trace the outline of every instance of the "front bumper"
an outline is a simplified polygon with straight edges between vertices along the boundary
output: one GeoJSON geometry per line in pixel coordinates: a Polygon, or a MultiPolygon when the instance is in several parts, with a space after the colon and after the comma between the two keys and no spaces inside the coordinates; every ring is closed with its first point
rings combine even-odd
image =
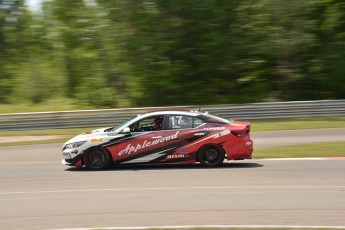
{"type": "Polygon", "coordinates": [[[78,155],[73,158],[66,158],[62,159],[62,164],[65,165],[72,166],[76,166],[81,164],[82,156],[80,153],[79,155],[78,155]]]}

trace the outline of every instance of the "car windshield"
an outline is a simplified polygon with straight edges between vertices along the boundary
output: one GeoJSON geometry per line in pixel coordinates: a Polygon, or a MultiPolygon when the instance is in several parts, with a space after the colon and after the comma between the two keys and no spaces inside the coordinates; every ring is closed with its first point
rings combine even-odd
{"type": "Polygon", "coordinates": [[[129,126],[132,122],[132,121],[138,117],[137,115],[136,117],[134,117],[126,121],[115,127],[111,129],[111,132],[115,132],[119,133],[121,131],[125,128],[129,126]]]}

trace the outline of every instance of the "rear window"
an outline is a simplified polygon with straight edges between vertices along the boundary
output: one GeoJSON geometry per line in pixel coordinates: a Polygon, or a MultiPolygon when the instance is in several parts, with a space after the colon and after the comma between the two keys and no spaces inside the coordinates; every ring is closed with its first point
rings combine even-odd
{"type": "Polygon", "coordinates": [[[198,117],[204,120],[208,123],[225,124],[229,124],[234,122],[231,120],[229,120],[222,118],[209,114],[203,114],[199,116],[198,117]]]}

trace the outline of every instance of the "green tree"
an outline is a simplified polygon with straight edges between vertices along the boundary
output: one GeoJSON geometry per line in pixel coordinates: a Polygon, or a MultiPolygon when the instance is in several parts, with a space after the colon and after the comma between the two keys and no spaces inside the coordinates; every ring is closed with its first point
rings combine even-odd
{"type": "Polygon", "coordinates": [[[314,73],[322,79],[322,85],[326,87],[321,92],[321,99],[341,99],[345,98],[345,70],[343,66],[345,59],[345,2],[337,0],[325,1],[321,8],[321,15],[320,26],[318,32],[318,38],[319,40],[315,57],[314,63],[318,63],[314,67],[314,73]]]}
{"type": "Polygon", "coordinates": [[[28,17],[26,9],[24,7],[23,0],[1,0],[0,3],[0,88],[0,103],[8,103],[11,101],[11,97],[14,87],[18,69],[18,64],[23,62],[25,60],[27,52],[26,51],[25,40],[21,39],[24,34],[25,29],[28,25],[28,17]]]}
{"type": "Polygon", "coordinates": [[[105,9],[98,6],[95,2],[91,4],[81,0],[71,2],[65,0],[46,3],[45,11],[51,10],[53,20],[56,20],[56,33],[59,35],[62,46],[62,52],[64,56],[64,67],[67,81],[66,94],[69,97],[74,98],[83,104],[88,104],[94,106],[109,107],[118,106],[128,106],[129,102],[126,99],[126,85],[121,68],[126,65],[120,61],[120,52],[117,48],[116,39],[114,32],[115,25],[108,20],[105,9]]]}
{"type": "Polygon", "coordinates": [[[236,103],[287,100],[303,100],[345,98],[345,83],[343,63],[345,59],[345,2],[338,0],[293,0],[289,1],[277,0],[235,0],[231,1],[219,0],[182,1],[164,0],[78,0],[74,1],[62,0],[45,1],[40,12],[28,12],[23,5],[23,0],[0,0],[0,103],[28,102],[33,103],[46,103],[57,98],[67,101],[73,101],[80,106],[100,108],[109,107],[236,103]]]}

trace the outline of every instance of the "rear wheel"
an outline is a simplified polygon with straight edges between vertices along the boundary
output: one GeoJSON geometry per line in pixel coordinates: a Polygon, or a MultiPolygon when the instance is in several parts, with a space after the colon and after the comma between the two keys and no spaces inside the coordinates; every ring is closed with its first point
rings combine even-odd
{"type": "Polygon", "coordinates": [[[111,157],[109,153],[102,149],[96,148],[97,149],[92,149],[86,152],[83,157],[84,165],[85,163],[86,168],[93,170],[100,170],[109,168],[112,162],[111,157]]]}
{"type": "Polygon", "coordinates": [[[224,151],[218,146],[213,145],[211,146],[207,146],[200,149],[198,154],[198,158],[200,162],[201,165],[205,167],[215,167],[219,166],[223,163],[225,155],[224,156],[224,151]]]}

